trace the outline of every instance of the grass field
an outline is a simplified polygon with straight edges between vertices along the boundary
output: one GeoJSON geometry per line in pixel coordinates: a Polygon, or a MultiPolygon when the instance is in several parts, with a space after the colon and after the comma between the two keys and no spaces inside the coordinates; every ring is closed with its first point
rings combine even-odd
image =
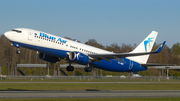
{"type": "Polygon", "coordinates": [[[0,90],[3,91],[84,91],[91,90],[98,91],[119,90],[180,90],[180,84],[178,83],[159,83],[141,84],[136,84],[130,83],[132,84],[124,83],[126,84],[110,83],[112,84],[106,83],[94,83],[96,84],[90,83],[77,83],[79,84],[74,83],[70,84],[72,83],[17,83],[0,83],[0,90]]]}
{"type": "Polygon", "coordinates": [[[166,77],[146,77],[136,78],[132,78],[128,77],[128,78],[110,77],[112,78],[104,77],[77,77],[79,76],[73,77],[65,77],[67,76],[59,77],[46,77],[36,76],[38,77],[20,76],[15,77],[11,76],[13,77],[0,78],[0,82],[30,82],[28,81],[37,82],[180,82],[180,78],[179,77],[175,78],[177,77],[170,78],[168,81],[166,77]]]}

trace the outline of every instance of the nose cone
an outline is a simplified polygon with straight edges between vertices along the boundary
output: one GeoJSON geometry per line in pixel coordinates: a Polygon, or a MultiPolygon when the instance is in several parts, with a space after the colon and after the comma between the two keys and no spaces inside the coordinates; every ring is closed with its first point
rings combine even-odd
{"type": "Polygon", "coordinates": [[[9,39],[12,33],[9,31],[7,32],[6,33],[5,31],[4,36],[9,39]]]}

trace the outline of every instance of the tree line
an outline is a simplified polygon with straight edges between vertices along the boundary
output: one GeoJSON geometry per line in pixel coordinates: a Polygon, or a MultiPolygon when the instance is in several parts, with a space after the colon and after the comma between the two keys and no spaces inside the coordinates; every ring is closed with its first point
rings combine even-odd
{"type": "MultiPolygon", "coordinates": [[[[16,52],[17,48],[12,46],[10,41],[3,35],[1,35],[0,40],[0,65],[2,65],[2,74],[7,75],[13,75],[14,71],[14,65],[18,64],[16,63],[39,64],[47,64],[47,63],[47,62],[40,59],[38,57],[37,51],[32,50],[21,47],[21,52],[20,54],[16,54],[16,52]]],[[[170,48],[165,45],[162,51],[158,54],[154,54],[150,55],[149,60],[148,58],[148,63],[152,63],[169,64],[173,64],[180,65],[179,60],[180,62],[180,43],[176,43],[170,48]]],[[[99,43],[94,39],[89,39],[85,44],[99,48],[112,52],[117,53],[123,53],[132,51],[137,45],[136,44],[130,45],[132,44],[127,44],[123,43],[120,45],[116,44],[118,43],[113,43],[110,45],[103,46],[103,45],[99,43]]],[[[24,72],[25,75],[46,75],[47,73],[47,69],[45,68],[19,68],[20,70],[24,72]]],[[[122,75],[128,75],[127,73],[115,72],[111,72],[103,70],[96,69],[94,68],[98,76],[99,75],[117,75],[115,76],[122,75]]],[[[142,71],[138,73],[145,76],[158,76],[161,70],[153,69],[149,69],[146,71],[142,71]]],[[[91,73],[87,73],[82,70],[78,69],[74,69],[76,70],[72,73],[69,72],[68,74],[71,75],[92,75],[91,73]]],[[[170,73],[170,75],[175,76],[180,76],[179,70],[171,70],[170,73]]],[[[50,71],[50,75],[54,75],[54,67],[55,69],[54,64],[49,63],[51,66],[50,71]]],[[[160,44],[155,43],[153,50],[157,49],[158,48],[160,44]]],[[[56,64],[63,64],[68,62],[64,60],[63,60],[56,64]]],[[[78,40],[69,38],[70,37],[65,37],[65,38],[79,42],[78,40]]],[[[20,75],[22,74],[17,74],[20,75]]]]}

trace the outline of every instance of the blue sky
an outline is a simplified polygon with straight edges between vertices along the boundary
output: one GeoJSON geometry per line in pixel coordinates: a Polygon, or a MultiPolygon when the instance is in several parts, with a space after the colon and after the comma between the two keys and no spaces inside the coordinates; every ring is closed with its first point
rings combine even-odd
{"type": "Polygon", "coordinates": [[[84,43],[90,39],[95,39],[104,46],[109,45],[116,42],[119,46],[123,43],[128,44],[138,44],[153,30],[160,32],[156,41],[158,43],[162,43],[163,41],[167,41],[167,45],[171,48],[174,43],[180,42],[180,0],[0,0],[0,33],[1,35],[5,32],[14,28],[29,28],[38,30],[42,31],[63,37],[68,37],[79,40],[84,43]]]}

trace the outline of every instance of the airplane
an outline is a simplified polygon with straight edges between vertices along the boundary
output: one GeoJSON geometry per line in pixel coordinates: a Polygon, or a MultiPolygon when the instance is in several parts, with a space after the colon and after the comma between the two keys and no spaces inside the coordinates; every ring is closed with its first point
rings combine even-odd
{"type": "Polygon", "coordinates": [[[135,48],[132,52],[126,53],[115,53],[105,50],[90,46],[85,44],[70,40],[57,36],[44,32],[26,28],[16,28],[12,30],[4,33],[4,36],[11,42],[13,46],[17,47],[17,51],[18,55],[20,52],[20,48],[23,47],[37,51],[39,52],[38,57],[43,60],[49,62],[54,63],[58,62],[62,59],[68,60],[69,64],[66,68],[67,71],[74,71],[74,67],[70,65],[72,64],[70,63],[76,63],[84,65],[86,65],[84,69],[85,72],[91,72],[93,67],[109,71],[120,72],[132,72],[137,73],[138,71],[142,71],[147,70],[148,66],[164,66],[163,64],[159,64],[147,63],[150,54],[156,54],[160,52],[164,46],[166,42],[165,40],[160,46],[159,46],[157,50],[153,51],[151,51],[156,39],[158,32],[154,31],[153,31],[135,48]]]}

